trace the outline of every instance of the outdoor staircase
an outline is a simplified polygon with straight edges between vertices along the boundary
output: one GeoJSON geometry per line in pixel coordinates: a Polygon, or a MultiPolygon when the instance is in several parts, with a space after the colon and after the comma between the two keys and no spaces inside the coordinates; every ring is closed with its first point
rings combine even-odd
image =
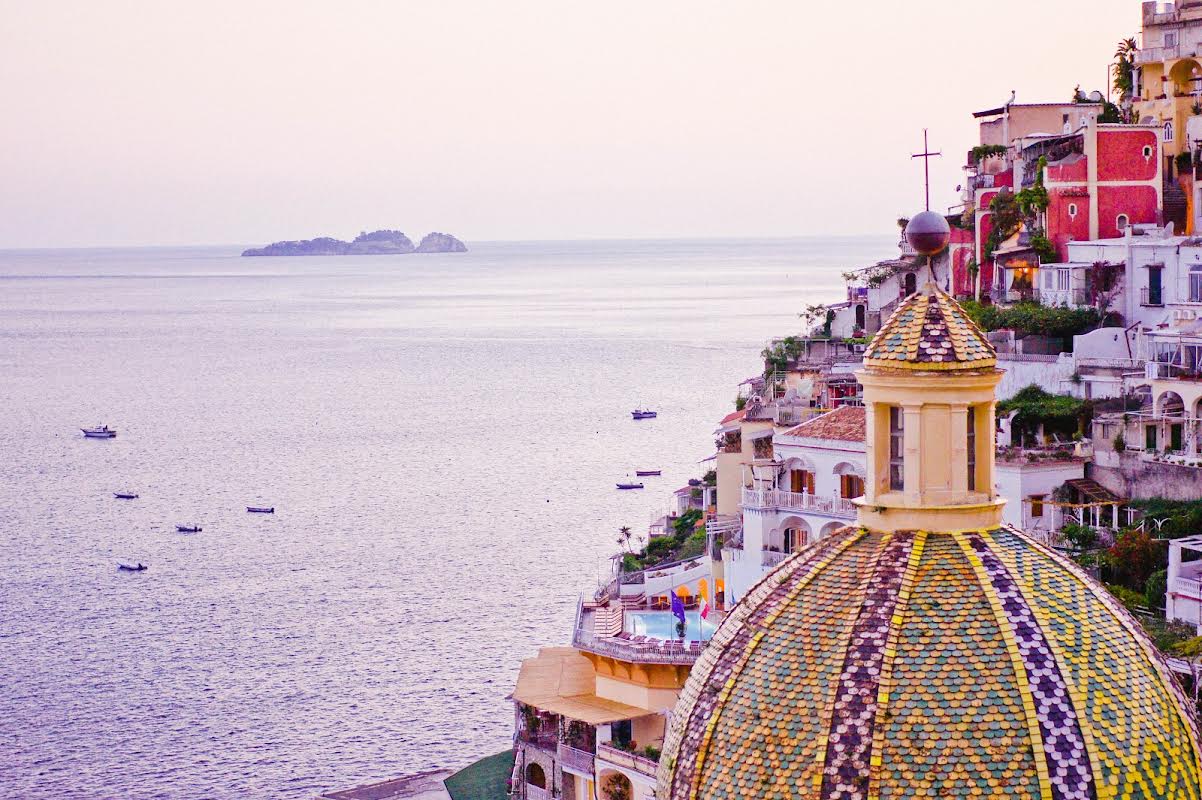
{"type": "Polygon", "coordinates": [[[1181,189],[1176,180],[1166,174],[1163,179],[1163,203],[1164,223],[1173,222],[1175,231],[1185,232],[1188,212],[1188,201],[1185,192],[1181,189]]]}

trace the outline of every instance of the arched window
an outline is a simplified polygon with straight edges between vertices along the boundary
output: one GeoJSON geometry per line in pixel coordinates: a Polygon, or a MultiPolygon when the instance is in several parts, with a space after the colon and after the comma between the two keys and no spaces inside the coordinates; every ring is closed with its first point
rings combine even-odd
{"type": "Polygon", "coordinates": [[[976,421],[976,408],[970,405],[967,410],[967,439],[966,443],[967,463],[967,490],[976,492],[977,452],[976,421]]]}
{"type": "Polygon", "coordinates": [[[1142,151],[1145,159],[1150,159],[1153,154],[1153,147],[1149,145],[1145,145],[1142,151]]]}
{"type": "Polygon", "coordinates": [[[1163,142],[1170,143],[1174,141],[1174,128],[1172,120],[1165,122],[1163,128],[1163,142]]]}
{"type": "Polygon", "coordinates": [[[1078,214],[1078,207],[1076,203],[1070,203],[1068,206],[1068,214],[1070,219],[1074,219],[1078,214]]]}
{"type": "Polygon", "coordinates": [[[1129,225],[1129,217],[1125,214],[1119,214],[1116,218],[1116,227],[1119,232],[1124,232],[1129,225]]]}

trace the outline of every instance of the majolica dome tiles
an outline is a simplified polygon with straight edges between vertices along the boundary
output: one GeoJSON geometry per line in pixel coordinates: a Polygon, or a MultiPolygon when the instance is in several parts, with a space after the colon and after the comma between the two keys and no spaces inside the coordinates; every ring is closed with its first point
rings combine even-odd
{"type": "Polygon", "coordinates": [[[1034,800],[1202,800],[1197,733],[1179,688],[1135,621],[1075,565],[1008,528],[990,531],[945,533],[845,530],[792,558],[764,578],[726,620],[696,664],[672,717],[660,765],[658,797],[662,800],[731,800],[746,798],[885,800],[900,798],[1030,798],[1034,800]]]}
{"type": "Polygon", "coordinates": [[[888,319],[874,337],[865,352],[864,363],[869,366],[917,370],[957,370],[996,367],[996,354],[983,333],[953,298],[932,285],[928,285],[923,290],[907,297],[888,319]]]}

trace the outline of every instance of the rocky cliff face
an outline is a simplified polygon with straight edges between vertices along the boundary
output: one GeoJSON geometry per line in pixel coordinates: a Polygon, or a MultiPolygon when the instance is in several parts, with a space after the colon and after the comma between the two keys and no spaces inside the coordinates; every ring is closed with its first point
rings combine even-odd
{"type": "Polygon", "coordinates": [[[306,240],[280,241],[261,248],[251,248],[243,251],[242,256],[314,256],[407,254],[415,252],[466,252],[466,246],[453,236],[441,233],[431,233],[424,237],[416,250],[411,240],[402,232],[394,230],[378,230],[371,232],[363,232],[351,242],[325,237],[306,240]]]}
{"type": "Polygon", "coordinates": [[[432,232],[423,237],[415,252],[422,253],[453,253],[466,252],[467,248],[463,242],[448,234],[436,232],[432,232]]]}

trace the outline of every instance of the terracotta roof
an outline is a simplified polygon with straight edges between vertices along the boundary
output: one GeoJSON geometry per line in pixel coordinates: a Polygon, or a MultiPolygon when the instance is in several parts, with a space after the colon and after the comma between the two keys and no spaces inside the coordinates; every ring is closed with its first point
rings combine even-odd
{"type": "Polygon", "coordinates": [[[875,335],[864,355],[864,366],[921,371],[938,371],[980,369],[996,366],[996,353],[984,334],[955,300],[929,282],[922,289],[906,298],[875,335]]]}
{"type": "Polygon", "coordinates": [[[866,422],[865,409],[860,406],[843,406],[806,422],[786,431],[782,435],[802,437],[859,442],[866,442],[866,422]]]}
{"type": "Polygon", "coordinates": [[[737,420],[744,418],[746,414],[746,410],[740,410],[727,415],[720,421],[719,425],[724,425],[737,420]]]}
{"type": "Polygon", "coordinates": [[[1188,701],[1139,623],[1096,581],[1070,560],[1008,527],[983,531],[883,533],[847,527],[791,557],[761,580],[723,622],[692,670],[670,719],[658,768],[656,797],[671,800],[702,798],[842,800],[991,797],[1196,800],[1202,777],[1201,753],[1188,701]]]}

